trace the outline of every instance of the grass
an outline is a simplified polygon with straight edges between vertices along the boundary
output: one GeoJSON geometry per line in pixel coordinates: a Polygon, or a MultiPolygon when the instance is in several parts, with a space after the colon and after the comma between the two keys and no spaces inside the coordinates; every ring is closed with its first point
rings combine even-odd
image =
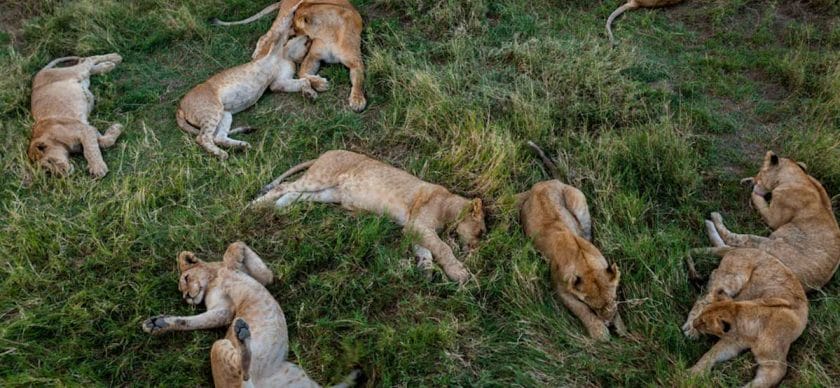
{"type": "MultiPolygon", "coordinates": [[[[688,248],[706,245],[701,221],[710,211],[721,210],[734,231],[768,234],[737,180],[755,173],[767,148],[806,163],[832,196],[840,193],[840,7],[837,1],[691,1],[675,8],[627,13],[614,28],[621,45],[611,49],[602,31],[604,19],[619,2],[479,0],[460,1],[354,0],[366,22],[364,40],[369,108],[360,115],[346,109],[350,77],[340,65],[322,69],[334,87],[311,104],[298,95],[271,94],[233,120],[263,129],[244,138],[255,147],[222,163],[206,155],[174,123],[174,107],[189,88],[224,68],[246,61],[270,17],[250,26],[215,28],[205,23],[210,16],[245,17],[266,4],[244,0],[8,1],[0,4],[0,128],[3,134],[0,166],[0,385],[131,385],[190,386],[210,384],[209,348],[223,331],[181,332],[153,339],[140,331],[140,321],[153,314],[197,314],[179,298],[175,257],[180,250],[194,250],[206,259],[219,259],[229,243],[241,238],[259,252],[280,279],[268,288],[284,308],[290,329],[291,358],[322,383],[336,383],[356,364],[363,366],[372,386],[544,386],[742,384],[754,374],[752,356],[743,355],[696,381],[684,371],[713,343],[713,339],[687,340],[678,329],[699,292],[688,282],[683,262],[688,248]],[[282,212],[242,210],[259,187],[290,166],[337,147],[371,154],[463,195],[480,196],[487,203],[489,232],[478,252],[465,260],[478,281],[461,290],[438,276],[430,282],[413,267],[408,241],[391,221],[330,206],[301,205],[282,212]],[[635,337],[600,344],[588,340],[579,322],[552,297],[545,262],[523,235],[512,206],[514,194],[547,177],[524,145],[532,139],[558,158],[564,180],[579,186],[589,197],[599,247],[622,268],[623,315],[635,337]],[[30,79],[52,57],[114,52],[126,59],[114,72],[91,80],[98,102],[91,119],[100,129],[117,120],[127,129],[115,148],[104,152],[110,175],[93,184],[80,157],[75,176],[54,180],[31,166],[24,155],[32,122],[28,111],[30,79]]],[[[822,291],[811,295],[810,326],[790,350],[787,386],[832,386],[840,379],[840,281],[836,278],[822,291]]],[[[697,263],[703,272],[714,268],[711,259],[697,263]]]]}

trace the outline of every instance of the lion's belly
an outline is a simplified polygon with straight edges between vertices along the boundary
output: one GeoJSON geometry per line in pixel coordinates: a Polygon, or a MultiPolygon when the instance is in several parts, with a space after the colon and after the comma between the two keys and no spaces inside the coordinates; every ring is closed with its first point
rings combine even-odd
{"type": "Polygon", "coordinates": [[[93,107],[94,99],[93,95],[85,86],[87,85],[76,81],[66,80],[42,86],[34,91],[32,97],[32,115],[37,120],[41,120],[53,117],[70,118],[74,118],[83,122],[87,122],[87,118],[93,107]]]}

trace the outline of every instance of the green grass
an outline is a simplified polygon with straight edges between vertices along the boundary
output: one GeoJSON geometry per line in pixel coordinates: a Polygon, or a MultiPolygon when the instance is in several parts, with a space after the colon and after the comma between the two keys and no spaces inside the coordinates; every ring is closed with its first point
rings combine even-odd
{"type": "MultiPolygon", "coordinates": [[[[754,174],[766,149],[803,161],[834,196],[840,193],[840,11],[837,0],[795,2],[740,0],[690,1],[676,8],[628,13],[614,27],[620,46],[611,49],[602,31],[604,19],[619,2],[482,0],[422,2],[403,0],[354,0],[366,22],[364,40],[369,108],[360,115],[346,109],[350,77],[340,65],[322,69],[334,87],[312,104],[296,94],[271,94],[233,120],[263,129],[242,137],[255,147],[222,163],[206,155],[174,122],[175,104],[191,87],[219,70],[245,61],[270,18],[250,26],[215,28],[205,22],[212,16],[245,17],[266,4],[246,0],[8,1],[0,6],[0,129],[2,133],[0,191],[0,385],[130,385],[193,386],[210,384],[209,348],[223,330],[179,333],[153,338],[140,331],[140,321],[153,314],[197,314],[179,298],[175,257],[180,250],[194,250],[207,259],[219,259],[229,243],[241,238],[261,254],[280,279],[269,288],[285,310],[290,332],[291,358],[321,383],[336,383],[355,364],[363,366],[371,385],[427,385],[545,386],[743,384],[754,374],[752,356],[743,355],[716,368],[705,380],[691,380],[685,371],[712,344],[714,339],[686,340],[678,329],[699,292],[688,282],[683,262],[688,248],[706,245],[701,219],[712,211],[721,210],[734,231],[768,234],[738,179],[754,174]],[[487,205],[489,232],[478,252],[465,260],[478,281],[460,290],[439,275],[430,282],[414,268],[408,241],[391,221],[330,206],[301,205],[284,212],[243,210],[258,188],[292,165],[338,147],[371,154],[461,194],[482,197],[487,205]],[[533,139],[557,157],[565,180],[580,187],[589,197],[599,248],[622,268],[623,315],[635,337],[598,345],[588,340],[579,322],[552,297],[546,263],[522,234],[511,196],[546,177],[524,143],[533,139]],[[77,173],[68,179],[52,179],[31,166],[24,155],[30,132],[29,87],[33,74],[53,57],[120,52],[126,60],[114,72],[91,80],[98,102],[90,121],[102,129],[116,120],[127,128],[115,147],[104,153],[111,173],[94,184],[81,157],[74,159],[77,173]]],[[[836,278],[821,292],[811,295],[810,325],[791,349],[786,385],[831,386],[840,381],[840,281],[836,278]]],[[[710,259],[697,263],[705,273],[714,268],[710,259]]]]}

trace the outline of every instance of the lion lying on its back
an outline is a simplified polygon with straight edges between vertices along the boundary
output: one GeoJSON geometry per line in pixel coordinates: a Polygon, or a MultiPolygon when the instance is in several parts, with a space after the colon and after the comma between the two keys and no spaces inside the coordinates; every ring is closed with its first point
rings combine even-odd
{"type": "MultiPolygon", "coordinates": [[[[258,255],[241,241],[230,245],[224,255],[222,262],[205,262],[196,258],[192,252],[182,252],[178,258],[180,273],[179,288],[186,302],[192,305],[206,304],[207,312],[194,316],[177,317],[163,315],[147,319],[142,325],[144,332],[159,335],[169,331],[184,331],[216,328],[229,325],[225,339],[215,341],[211,351],[211,362],[214,384],[218,387],[262,386],[269,387],[319,387],[298,366],[286,360],[288,349],[288,333],[283,310],[265,287],[272,281],[273,275],[258,255]]],[[[361,371],[356,370],[336,387],[348,387],[354,383],[361,371]]]]}
{"type": "Polygon", "coordinates": [[[829,196],[817,180],[807,174],[803,166],[790,159],[777,157],[773,152],[767,152],[763,166],[756,177],[751,179],[754,184],[751,201],[769,227],[775,231],[768,237],[732,233],[724,226],[721,215],[713,212],[711,221],[706,221],[707,234],[715,247],[743,247],[756,248],[774,256],[792,270],[806,290],[817,290],[830,281],[840,262],[840,229],[834,216],[829,196]],[[770,203],[764,196],[771,196],[770,203]]]}

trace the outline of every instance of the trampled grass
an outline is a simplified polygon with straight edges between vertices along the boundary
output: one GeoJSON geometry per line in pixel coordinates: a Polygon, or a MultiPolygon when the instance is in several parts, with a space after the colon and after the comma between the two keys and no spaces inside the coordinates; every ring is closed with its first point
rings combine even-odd
{"type": "MultiPolygon", "coordinates": [[[[684,262],[688,248],[706,245],[701,219],[712,211],[721,210],[733,230],[767,234],[738,179],[754,174],[766,149],[803,161],[833,196],[840,193],[840,11],[837,1],[692,0],[675,8],[627,13],[614,27],[620,45],[611,49],[603,32],[603,22],[619,1],[451,1],[353,0],[366,21],[364,40],[369,108],[359,115],[345,108],[350,78],[340,65],[321,70],[334,87],[312,104],[296,94],[271,94],[233,120],[262,129],[244,137],[255,147],[222,163],[206,155],[174,122],[175,105],[188,89],[221,69],[246,61],[270,18],[249,26],[214,28],[205,21],[212,16],[245,17],[268,3],[241,0],[11,1],[0,3],[0,129],[3,133],[0,192],[0,385],[133,385],[190,386],[210,384],[209,348],[222,330],[170,334],[152,339],[139,329],[143,318],[160,313],[194,314],[177,293],[176,253],[187,248],[216,261],[229,243],[241,238],[261,254],[280,279],[268,288],[284,308],[290,329],[291,358],[323,384],[336,383],[355,364],[364,368],[370,385],[432,385],[542,386],[742,384],[752,377],[754,362],[748,354],[717,367],[705,380],[691,380],[685,371],[713,343],[713,339],[687,340],[678,329],[699,292],[687,279],[684,262]],[[321,205],[301,205],[282,212],[243,210],[261,185],[291,166],[335,147],[368,153],[462,194],[486,200],[489,231],[478,252],[465,260],[478,281],[461,290],[439,276],[430,281],[414,268],[408,241],[389,220],[321,205]],[[580,323],[552,297],[546,264],[522,233],[511,196],[547,176],[524,144],[533,139],[557,157],[563,177],[589,196],[598,246],[622,268],[622,312],[634,337],[600,344],[588,340],[580,323]],[[100,129],[117,120],[127,129],[115,147],[104,153],[111,172],[102,182],[91,182],[82,158],[75,158],[77,174],[64,180],[50,178],[27,163],[29,86],[36,71],[54,57],[117,51],[126,59],[114,72],[91,80],[98,102],[91,119],[100,129]]],[[[791,349],[786,385],[831,386],[840,381],[840,279],[812,296],[809,327],[791,349]]],[[[715,265],[707,258],[697,264],[707,274],[715,265]]]]}

